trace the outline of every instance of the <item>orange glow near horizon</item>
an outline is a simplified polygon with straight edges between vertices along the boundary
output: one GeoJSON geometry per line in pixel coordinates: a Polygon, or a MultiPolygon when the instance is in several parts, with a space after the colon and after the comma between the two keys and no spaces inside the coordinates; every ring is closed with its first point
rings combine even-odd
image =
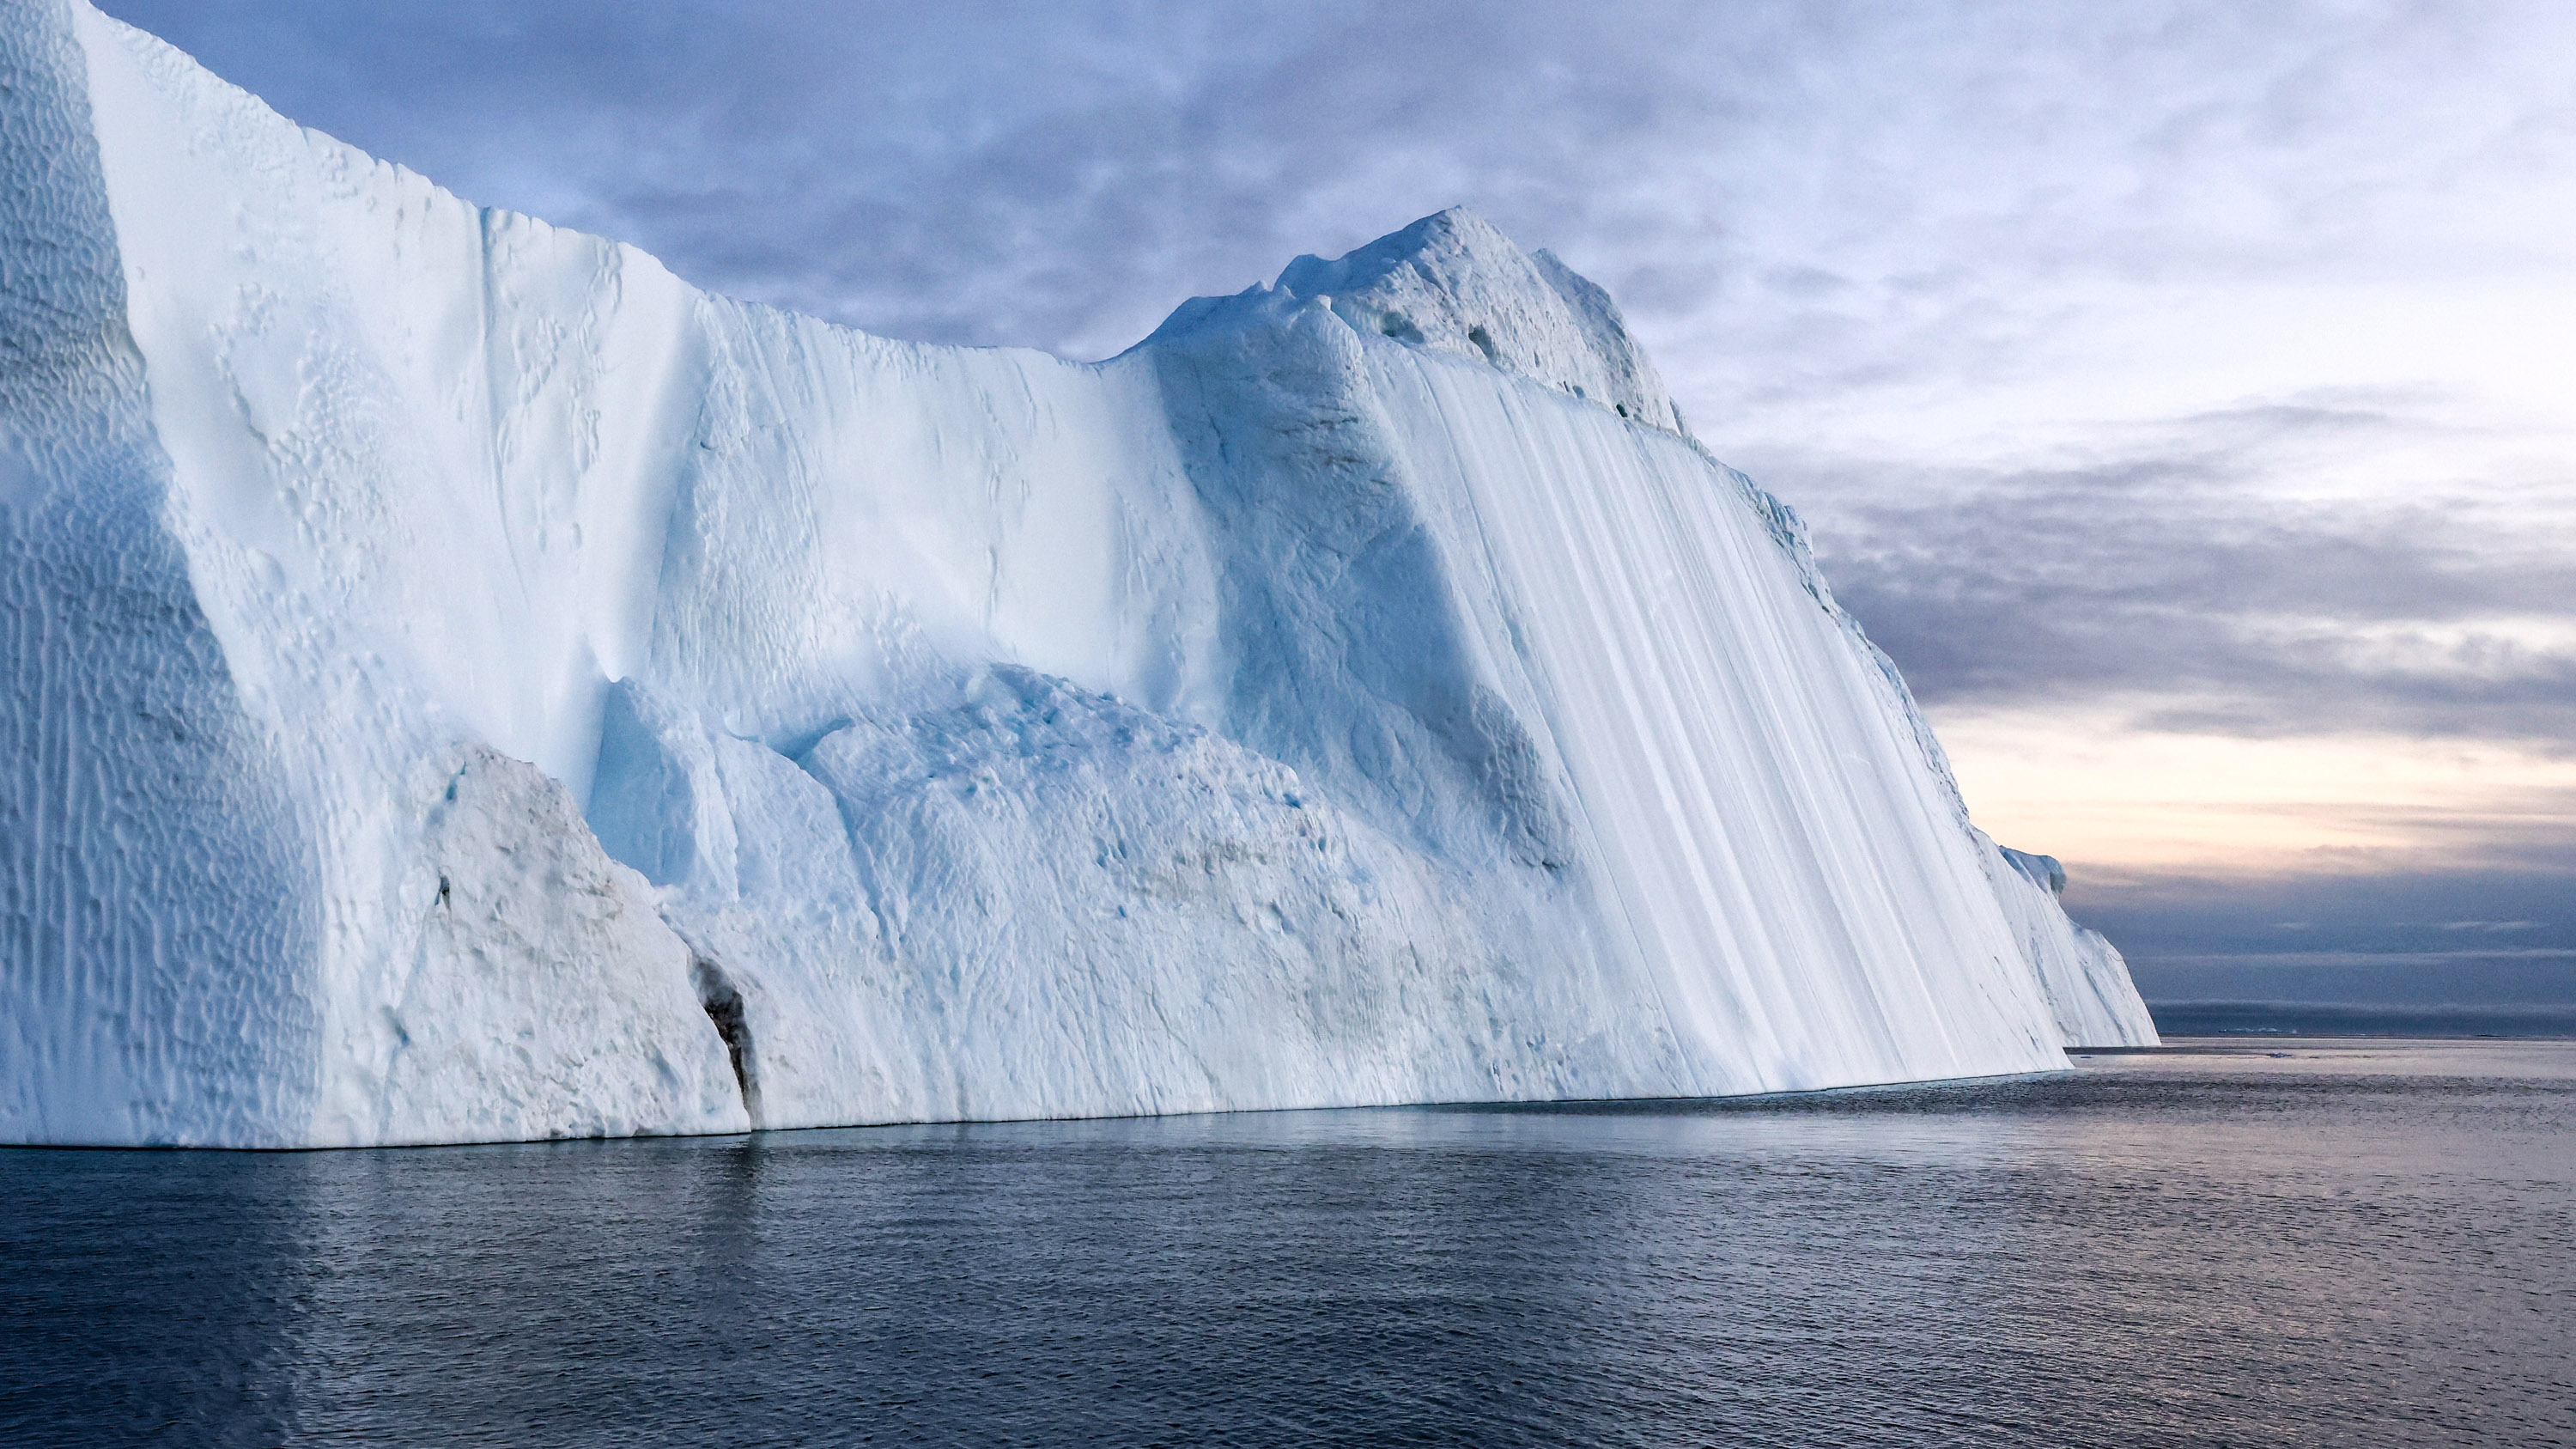
{"type": "Polygon", "coordinates": [[[2562,830],[2576,814],[2576,755],[2502,742],[2466,742],[2365,734],[2257,739],[2136,729],[2120,711],[2021,710],[1935,711],[1934,720],[1977,824],[2004,845],[2056,855],[2098,884],[2160,875],[2287,875],[2477,867],[2510,853],[2516,844],[2562,830]]]}

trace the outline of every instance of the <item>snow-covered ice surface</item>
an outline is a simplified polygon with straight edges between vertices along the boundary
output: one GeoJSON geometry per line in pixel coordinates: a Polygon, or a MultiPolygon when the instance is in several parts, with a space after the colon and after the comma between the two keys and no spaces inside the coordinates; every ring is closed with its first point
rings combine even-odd
{"type": "Polygon", "coordinates": [[[1187,304],[1143,346],[1106,363],[901,343],[693,291],[635,249],[474,206],[276,115],[167,47],[72,0],[0,0],[0,611],[11,689],[0,709],[0,1141],[303,1146],[1426,1101],[1717,1094],[2058,1069],[2063,1048],[2153,1039],[2116,952],[2063,917],[2040,857],[2006,856],[1975,832],[1903,684],[1824,590],[1793,514],[1705,455],[1600,289],[1463,212],[1443,213],[1336,262],[1300,258],[1274,287],[1187,304]]]}

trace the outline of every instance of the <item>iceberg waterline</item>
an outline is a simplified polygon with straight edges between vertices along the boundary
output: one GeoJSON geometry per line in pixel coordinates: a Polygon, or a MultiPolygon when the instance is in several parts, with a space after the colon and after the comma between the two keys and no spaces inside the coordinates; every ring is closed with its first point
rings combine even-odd
{"type": "Polygon", "coordinates": [[[637,250],[471,204],[308,130],[78,0],[0,0],[0,621],[11,690],[0,712],[0,1141],[313,1146],[1408,1102],[1707,1095],[2058,1069],[2065,1045],[2153,1040],[2116,951],[2065,920],[2045,857],[2008,857],[1976,832],[1897,674],[1831,601],[1792,513],[1704,453],[1598,287],[1450,211],[1333,263],[1300,258],[1275,286],[1186,304],[1145,344],[1107,363],[903,343],[693,291],[637,250]]]}

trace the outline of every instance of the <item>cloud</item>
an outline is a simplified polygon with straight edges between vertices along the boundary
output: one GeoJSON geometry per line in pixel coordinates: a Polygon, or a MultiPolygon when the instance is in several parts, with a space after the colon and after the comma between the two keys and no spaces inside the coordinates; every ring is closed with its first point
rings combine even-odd
{"type": "Polygon", "coordinates": [[[2534,948],[2519,950],[2470,951],[2282,951],[2251,955],[2244,953],[2196,956],[2182,955],[2154,958],[2176,966],[2203,965],[2215,962],[2240,963],[2253,960],[2284,967],[2404,967],[2449,966],[2472,963],[2576,961],[2576,948],[2534,948]]]}
{"type": "Polygon", "coordinates": [[[2279,877],[2210,875],[2178,872],[2136,878],[2110,892],[2081,874],[2069,877],[2068,900],[2083,912],[2137,931],[2132,953],[2174,958],[2315,952],[2458,953],[2486,958],[2524,950],[2576,950],[2576,862],[2562,861],[2554,868],[2407,869],[2388,872],[2279,877]],[[2483,908],[2502,907],[2522,927],[2490,948],[2464,943],[2450,923],[2486,916],[2483,908]]]}
{"type": "Polygon", "coordinates": [[[2323,447],[2323,472],[2440,432],[2434,425],[2391,412],[2272,404],[2176,420],[2149,447],[2076,465],[2008,470],[1934,469],[1893,461],[1779,460],[1819,506],[1818,547],[1837,595],[1899,663],[1919,697],[1935,707],[2112,698],[2129,701],[2135,729],[2253,736],[2371,732],[2576,743],[2576,555],[2563,546],[2569,519],[2520,495],[2453,478],[2382,496],[2281,496],[2280,478],[2320,462],[2284,463],[2285,446],[2323,447]]]}
{"type": "Polygon", "coordinates": [[[2565,959],[2434,958],[2398,955],[2377,958],[2357,953],[2350,958],[2325,961],[2255,954],[2184,957],[2130,956],[2134,982],[2151,1003],[2239,1001],[2252,1002],[2323,1002],[2359,1005],[2443,1005],[2554,1010],[2561,1018],[2552,1031],[2563,1034],[2576,1013],[2576,965],[2565,959]]]}
{"type": "Polygon", "coordinates": [[[1552,7],[1435,3],[1210,8],[1176,3],[974,7],[721,5],[468,4],[409,12],[323,1],[200,5],[111,1],[111,8],[171,37],[306,120],[415,165],[470,195],[638,241],[702,284],[908,336],[1098,353],[1125,346],[1193,290],[1236,290],[1308,248],[1345,249],[1457,199],[1530,224],[1609,203],[1651,166],[1658,137],[1705,130],[1725,75],[1688,75],[1683,56],[1706,48],[1716,18],[1684,4],[1631,6],[1619,23],[1577,22],[1552,7]]]}
{"type": "Polygon", "coordinates": [[[2569,910],[2576,859],[2555,870],[2404,871],[2365,875],[2294,878],[2216,879],[2170,876],[2106,890],[2078,879],[2070,883],[2069,904],[2120,944],[2143,991],[2158,1001],[2254,999],[2361,1002],[2576,1005],[2576,913],[2569,910]],[[2461,906],[2527,911],[2493,946],[2463,942],[2461,906]]]}
{"type": "Polygon", "coordinates": [[[1339,251],[1453,201],[1476,205],[1530,245],[1550,245],[1626,299],[1701,416],[1720,417],[1763,395],[2020,367],[2087,289],[2325,271],[2494,272],[2555,227],[2528,174],[2561,164],[2575,129],[2552,59],[2576,24],[2546,0],[2464,9],[2405,3],[1919,5],[1902,0],[1635,0],[1578,11],[1530,0],[1390,0],[1213,7],[1170,0],[944,6],[683,0],[643,7],[594,0],[389,7],[363,0],[105,0],[306,121],[415,166],[469,196],[638,241],[699,283],[908,336],[1100,353],[1125,346],[1191,291],[1237,290],[1305,250],[1339,251]]]}

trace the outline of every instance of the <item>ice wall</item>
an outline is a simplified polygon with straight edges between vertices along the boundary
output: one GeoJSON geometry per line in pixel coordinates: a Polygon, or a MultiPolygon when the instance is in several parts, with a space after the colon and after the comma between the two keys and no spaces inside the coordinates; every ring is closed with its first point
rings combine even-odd
{"type": "Polygon", "coordinates": [[[2158,1039],[2152,1019],[2134,987],[2121,954],[2101,933],[2071,922],[2058,903],[2067,883],[2064,869],[2055,857],[1996,847],[1992,857],[2003,866],[1993,871],[1998,898],[2044,984],[2062,1037],[2068,1046],[2155,1045],[2158,1039]]]}
{"type": "Polygon", "coordinates": [[[184,1131],[202,1140],[282,1140],[309,1115],[320,1006],[311,975],[319,932],[308,902],[317,865],[292,820],[291,784],[246,709],[192,589],[186,553],[165,525],[174,480],[154,437],[143,361],[125,324],[126,290],[87,106],[83,51],[60,10],[16,2],[0,15],[0,369],[0,636],[8,682],[0,717],[0,1141],[138,1141],[184,1131]]]}
{"type": "Polygon", "coordinates": [[[1148,343],[1110,363],[904,344],[692,291],[633,249],[484,210],[287,121],[143,35],[68,0],[0,0],[5,487],[9,669],[0,1140],[318,1145],[1439,1100],[1687,1095],[2053,1069],[2070,1034],[2145,1030],[2124,972],[1972,830],[1903,685],[1829,599],[1787,511],[1700,451],[1599,289],[1452,212],[1335,262],[1300,259],[1275,287],[1185,305],[1148,343]]]}

